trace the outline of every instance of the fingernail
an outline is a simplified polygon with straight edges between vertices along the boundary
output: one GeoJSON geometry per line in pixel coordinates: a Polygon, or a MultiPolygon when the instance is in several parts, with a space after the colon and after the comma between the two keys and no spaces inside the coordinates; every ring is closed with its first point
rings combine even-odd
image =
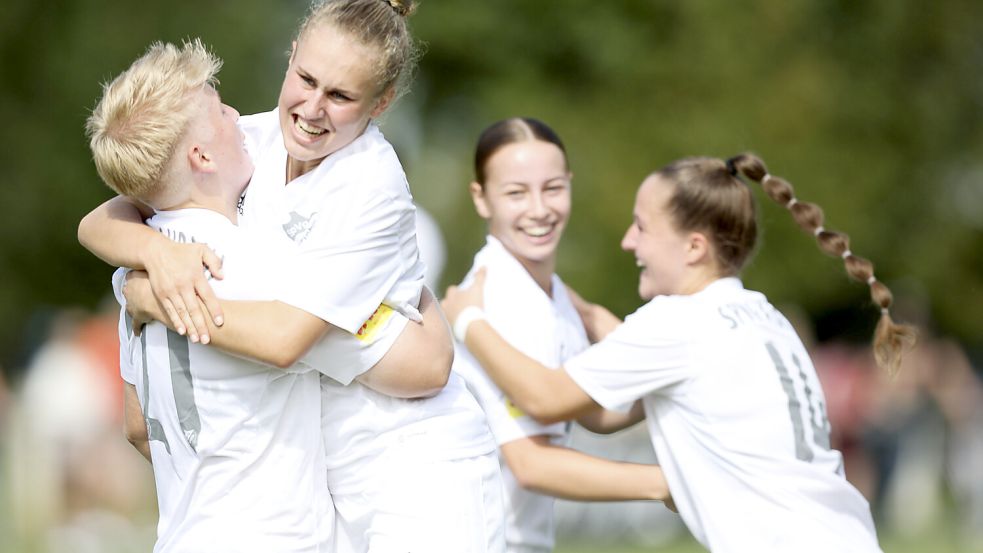
{"type": "Polygon", "coordinates": [[[180,326],[178,327],[177,328],[177,333],[182,336],[185,335],[186,331],[185,327],[180,326]]]}
{"type": "Polygon", "coordinates": [[[199,338],[197,334],[191,334],[190,338],[193,343],[197,343],[199,340],[199,338]]]}
{"type": "Polygon", "coordinates": [[[220,326],[224,323],[224,319],[222,316],[219,316],[215,317],[215,322],[216,326],[220,326]]]}
{"type": "Polygon", "coordinates": [[[201,337],[201,343],[203,344],[207,344],[210,342],[210,338],[207,334],[203,334],[201,337]]]}

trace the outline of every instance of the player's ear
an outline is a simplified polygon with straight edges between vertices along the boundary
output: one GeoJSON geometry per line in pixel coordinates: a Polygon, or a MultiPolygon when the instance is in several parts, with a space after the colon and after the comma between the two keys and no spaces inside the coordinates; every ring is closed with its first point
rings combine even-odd
{"type": "Polygon", "coordinates": [[[395,86],[390,86],[381,95],[371,113],[371,118],[376,118],[386,110],[393,100],[395,96],[395,86]]]}
{"type": "Polygon", "coordinates": [[[480,217],[487,220],[491,215],[482,185],[478,182],[472,181],[469,186],[469,188],[476,211],[480,217]]]}
{"type": "Polygon", "coordinates": [[[215,166],[213,156],[198,143],[189,147],[187,156],[189,164],[192,170],[198,172],[214,172],[215,166]]]}
{"type": "Polygon", "coordinates": [[[689,234],[686,246],[686,258],[687,263],[693,265],[701,263],[705,261],[712,261],[712,247],[706,235],[700,232],[693,232],[689,234]]]}

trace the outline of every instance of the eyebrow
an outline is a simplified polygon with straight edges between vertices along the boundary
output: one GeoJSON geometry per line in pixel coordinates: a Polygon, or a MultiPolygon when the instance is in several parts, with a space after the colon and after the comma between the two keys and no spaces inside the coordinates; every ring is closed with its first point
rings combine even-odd
{"type": "Polygon", "coordinates": [[[353,98],[357,96],[356,92],[337,86],[322,86],[321,81],[314,76],[308,71],[298,64],[296,70],[302,77],[313,80],[316,83],[317,87],[327,91],[335,91],[353,98]]]}

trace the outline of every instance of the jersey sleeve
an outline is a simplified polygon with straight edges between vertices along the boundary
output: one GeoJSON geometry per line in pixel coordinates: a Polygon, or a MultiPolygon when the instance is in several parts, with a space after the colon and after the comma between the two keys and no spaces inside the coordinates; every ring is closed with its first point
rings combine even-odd
{"type": "Polygon", "coordinates": [[[412,205],[408,198],[401,198],[388,194],[373,194],[352,208],[358,211],[350,218],[355,223],[345,230],[343,236],[334,235],[319,237],[315,235],[307,239],[309,243],[300,257],[293,285],[282,291],[277,299],[311,313],[334,325],[354,334],[381,304],[400,276],[400,221],[408,208],[412,217],[412,205]]]}
{"type": "MultiPolygon", "coordinates": [[[[692,369],[689,362],[689,343],[674,331],[669,320],[664,317],[657,319],[650,316],[651,310],[644,313],[640,310],[627,318],[625,322],[598,343],[566,362],[564,368],[575,382],[598,403],[608,409],[627,412],[635,401],[650,394],[677,384],[690,376],[692,369]]],[[[650,303],[642,309],[651,307],[650,303]]]]}
{"type": "Polygon", "coordinates": [[[120,375],[124,381],[130,384],[136,385],[137,369],[135,359],[142,359],[142,350],[139,337],[134,336],[132,329],[132,320],[125,310],[125,303],[121,309],[118,326],[120,375]]]}
{"type": "Polygon", "coordinates": [[[370,369],[382,359],[398,338],[408,321],[403,315],[384,305],[380,305],[354,334],[338,329],[334,329],[317,342],[300,362],[302,366],[309,367],[331,378],[344,385],[348,385],[356,378],[370,369]]]}
{"type": "Polygon", "coordinates": [[[518,408],[490,379],[473,356],[465,349],[458,345],[456,349],[453,370],[463,378],[468,388],[474,396],[485,413],[487,422],[496,442],[500,446],[509,442],[527,437],[543,435],[554,437],[565,437],[567,425],[563,422],[546,425],[541,424],[518,408]]]}

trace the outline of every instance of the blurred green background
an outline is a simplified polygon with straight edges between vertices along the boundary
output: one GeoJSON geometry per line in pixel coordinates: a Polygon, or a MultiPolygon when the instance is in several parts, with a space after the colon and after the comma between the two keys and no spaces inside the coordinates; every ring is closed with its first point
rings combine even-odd
{"type": "MultiPolygon", "coordinates": [[[[747,2],[636,0],[495,1],[425,0],[411,22],[426,49],[413,90],[381,121],[406,167],[415,198],[438,220],[447,240],[444,286],[461,279],[485,234],[467,195],[474,141],[485,125],[504,117],[526,114],[549,122],[565,140],[575,178],[573,218],[563,243],[558,272],[583,295],[624,316],[638,305],[634,261],[617,246],[628,223],[635,189],[647,173],[683,155],[729,156],[750,149],[763,157],[772,173],[789,179],[801,198],[817,202],[827,211],[827,226],[849,233],[853,251],[874,261],[880,279],[890,284],[906,313],[934,334],[951,337],[979,368],[983,344],[983,5],[976,0],[752,0],[747,2]]],[[[48,339],[52,322],[66,310],[94,311],[107,294],[110,269],[76,244],[76,222],[110,194],[93,169],[82,127],[103,83],[120,72],[153,41],[202,37],[226,62],[220,75],[222,98],[245,114],[273,108],[295,25],[307,6],[305,1],[214,0],[143,2],[83,0],[8,0],[0,14],[0,119],[5,122],[0,158],[6,179],[0,194],[0,362],[8,386],[16,391],[38,347],[48,339]]],[[[865,287],[848,281],[840,261],[824,257],[782,209],[758,194],[764,238],[744,281],[781,305],[795,305],[821,340],[867,341],[875,320],[865,287]]]]}

